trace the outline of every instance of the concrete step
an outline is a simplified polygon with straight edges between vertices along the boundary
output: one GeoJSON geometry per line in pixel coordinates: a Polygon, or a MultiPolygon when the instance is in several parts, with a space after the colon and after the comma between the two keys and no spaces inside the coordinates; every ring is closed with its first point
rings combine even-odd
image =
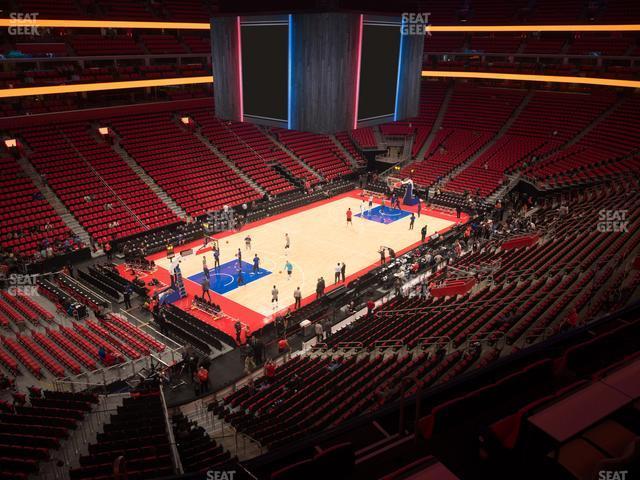
{"type": "Polygon", "coordinates": [[[85,245],[90,245],[90,235],[82,226],[57,196],[53,190],[49,186],[44,184],[41,177],[37,172],[33,166],[25,157],[18,158],[18,163],[26,174],[33,182],[38,189],[60,217],[68,228],[76,235],[78,235],[85,245]]]}
{"type": "Polygon", "coordinates": [[[85,416],[84,420],[78,424],[78,426],[62,444],[58,450],[51,452],[51,461],[41,465],[37,479],[56,479],[65,480],[69,479],[69,469],[80,467],[79,458],[89,454],[88,445],[97,443],[97,435],[104,431],[104,425],[110,421],[110,415],[117,413],[117,407],[123,405],[123,398],[129,394],[114,394],[107,396],[100,396],[98,405],[94,406],[93,410],[85,416]],[[57,466],[60,461],[63,466],[57,466]]]}
{"type": "Polygon", "coordinates": [[[444,99],[441,105],[437,116],[430,133],[419,151],[416,156],[416,160],[419,161],[423,159],[425,155],[432,143],[434,139],[436,134],[440,129],[447,111],[453,92],[453,86],[450,86],[447,91],[444,99]]]}
{"type": "Polygon", "coordinates": [[[200,128],[193,132],[196,137],[242,179],[262,195],[268,193],[250,177],[244,173],[241,169],[237,167],[235,163],[210,142],[208,138],[201,133],[200,128]]]}
{"type": "Polygon", "coordinates": [[[380,126],[376,125],[372,127],[371,126],[376,142],[377,148],[380,150],[385,150],[386,148],[386,143],[384,140],[379,127],[380,126]]]}
{"type": "Polygon", "coordinates": [[[329,137],[334,144],[338,147],[343,154],[349,161],[353,169],[356,170],[360,168],[357,161],[356,160],[341,143],[336,137],[335,135],[329,135],[329,137]]]}
{"type": "Polygon", "coordinates": [[[276,139],[270,130],[264,127],[258,127],[271,141],[283,151],[289,155],[293,160],[297,162],[320,180],[323,181],[325,180],[323,176],[290,150],[286,146],[276,139]]]}
{"type": "Polygon", "coordinates": [[[449,181],[454,178],[467,168],[478,158],[491,148],[496,142],[499,139],[508,131],[520,114],[528,104],[532,97],[534,92],[532,89],[523,99],[520,104],[513,112],[509,118],[492,139],[491,139],[482,147],[478,151],[472,155],[464,162],[446,175],[440,183],[440,185],[444,185],[449,181]]]}
{"type": "Polygon", "coordinates": [[[566,144],[564,147],[565,148],[575,145],[577,143],[583,138],[605,119],[623,103],[627,98],[621,97],[612,105],[603,112],[595,119],[583,130],[568,142],[566,144]]]}
{"type": "Polygon", "coordinates": [[[120,137],[114,133],[117,141],[112,146],[112,148],[123,160],[140,178],[167,206],[170,210],[180,218],[184,220],[187,216],[186,211],[179,206],[144,170],[128,153],[120,144],[120,137]]]}

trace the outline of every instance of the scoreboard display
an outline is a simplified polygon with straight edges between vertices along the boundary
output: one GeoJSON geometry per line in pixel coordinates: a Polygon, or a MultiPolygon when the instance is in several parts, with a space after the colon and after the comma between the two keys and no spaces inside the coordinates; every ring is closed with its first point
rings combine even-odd
{"type": "Polygon", "coordinates": [[[241,22],[242,88],[245,121],[249,117],[286,123],[288,119],[288,48],[289,27],[288,23],[272,21],[258,22],[241,22]]]}
{"type": "Polygon", "coordinates": [[[358,122],[385,117],[385,122],[395,115],[398,76],[400,40],[400,23],[377,23],[365,21],[363,25],[359,88],[358,122]]]}
{"type": "Polygon", "coordinates": [[[332,133],[415,116],[419,100],[420,79],[424,35],[409,35],[403,31],[400,17],[384,17],[353,13],[305,13],[285,15],[213,17],[211,26],[214,87],[216,115],[220,118],[319,133],[332,133]]]}

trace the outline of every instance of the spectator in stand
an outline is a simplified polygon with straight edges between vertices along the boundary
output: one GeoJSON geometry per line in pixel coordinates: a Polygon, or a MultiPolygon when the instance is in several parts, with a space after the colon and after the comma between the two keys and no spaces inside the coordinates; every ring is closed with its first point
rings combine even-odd
{"type": "Polygon", "coordinates": [[[289,358],[290,351],[290,347],[286,338],[284,337],[278,341],[278,351],[279,353],[284,355],[284,359],[286,362],[289,358]]]}
{"type": "Polygon", "coordinates": [[[238,320],[234,323],[234,327],[236,336],[236,341],[239,345],[240,344],[242,343],[241,339],[242,325],[240,321],[238,320]]]}
{"type": "Polygon", "coordinates": [[[198,393],[203,394],[209,391],[209,373],[207,369],[201,364],[197,372],[197,377],[200,389],[198,393]]]}
{"type": "Polygon", "coordinates": [[[125,309],[129,309],[132,308],[131,301],[131,296],[133,292],[133,289],[131,284],[129,284],[125,289],[124,293],[123,293],[125,309]]]}
{"type": "Polygon", "coordinates": [[[112,247],[109,241],[107,241],[104,245],[104,251],[107,257],[107,259],[110,263],[112,260],[112,247]]]}
{"type": "Polygon", "coordinates": [[[256,369],[256,364],[252,355],[246,355],[245,359],[244,370],[246,375],[250,374],[252,372],[256,369]]]}
{"type": "Polygon", "coordinates": [[[100,346],[98,350],[98,355],[100,359],[100,360],[104,365],[106,356],[106,351],[104,346],[100,346]]]}
{"type": "Polygon", "coordinates": [[[324,333],[322,322],[318,321],[314,324],[314,329],[317,343],[321,343],[323,341],[324,333]]]}
{"type": "Polygon", "coordinates": [[[264,377],[271,381],[275,378],[276,371],[276,367],[275,363],[271,360],[267,360],[267,361],[264,366],[264,377]]]}
{"type": "Polygon", "coordinates": [[[253,350],[255,359],[258,366],[264,362],[264,351],[265,351],[263,342],[255,335],[251,337],[251,346],[253,350]]]}
{"type": "Polygon", "coordinates": [[[369,299],[366,304],[367,308],[367,316],[371,316],[375,307],[375,302],[371,299],[369,299]]]}

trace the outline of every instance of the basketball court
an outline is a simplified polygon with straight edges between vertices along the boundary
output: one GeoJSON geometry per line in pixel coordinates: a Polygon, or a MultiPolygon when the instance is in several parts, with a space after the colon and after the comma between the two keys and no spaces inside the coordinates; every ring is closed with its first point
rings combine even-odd
{"type": "MultiPolygon", "coordinates": [[[[417,208],[403,206],[401,210],[381,206],[377,200],[371,209],[365,203],[365,213],[361,214],[361,190],[356,190],[246,225],[239,231],[226,232],[215,236],[220,250],[220,269],[214,270],[213,252],[196,253],[203,244],[203,240],[175,248],[178,252],[192,247],[194,253],[180,258],[180,267],[188,296],[174,304],[234,336],[233,323],[237,317],[253,331],[271,321],[276,313],[285,311],[294,305],[294,289],[300,287],[304,304],[315,299],[317,280],[323,276],[327,287],[325,293],[339,285],[333,282],[337,263],[346,263],[346,283],[380,264],[380,247],[392,248],[398,255],[421,242],[421,228],[427,225],[427,236],[444,232],[460,221],[465,222],[468,216],[458,219],[451,212],[423,208],[420,218],[416,217],[413,230],[409,230],[411,213],[417,208]],[[200,310],[190,309],[193,295],[202,295],[203,255],[210,270],[210,291],[212,299],[231,319],[216,319],[200,310]],[[239,266],[237,254],[239,248],[242,256],[242,282],[238,282],[239,266]],[[254,273],[253,258],[257,254],[260,260],[260,269],[254,273]],[[279,290],[278,303],[272,302],[272,290],[274,286],[279,290]],[[352,225],[347,225],[346,212],[350,208],[353,213],[352,225]],[[291,278],[287,275],[285,265],[288,260],[293,266],[291,278]],[[251,236],[251,249],[247,249],[244,241],[247,236],[251,236]],[[286,233],[290,239],[290,248],[286,249],[286,233]]],[[[147,284],[153,276],[168,286],[170,262],[164,251],[147,257],[157,263],[157,271],[143,278],[147,284]]]]}

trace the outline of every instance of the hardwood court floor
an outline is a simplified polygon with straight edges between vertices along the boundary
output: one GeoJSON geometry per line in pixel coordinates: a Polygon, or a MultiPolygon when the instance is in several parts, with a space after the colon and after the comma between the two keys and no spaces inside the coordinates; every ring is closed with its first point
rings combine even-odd
{"type": "MultiPolygon", "coordinates": [[[[328,286],[334,284],[334,269],[338,262],[346,262],[346,279],[379,263],[379,248],[383,245],[398,252],[420,241],[420,230],[426,223],[429,236],[438,231],[442,231],[455,224],[455,218],[445,219],[423,214],[420,219],[416,218],[414,229],[409,231],[409,216],[387,224],[358,217],[361,202],[355,191],[349,195],[338,197],[331,201],[254,226],[249,226],[220,238],[221,264],[234,261],[238,248],[242,248],[242,261],[251,264],[253,256],[257,253],[261,260],[261,266],[272,273],[222,294],[225,298],[242,305],[266,317],[294,303],[293,292],[297,286],[301,288],[303,298],[315,295],[317,278],[323,276],[328,286]],[[277,306],[271,302],[271,291],[274,285],[279,289],[279,301],[277,306]],[[289,280],[284,267],[288,259],[293,265],[293,274],[289,280]],[[348,226],[346,222],[346,212],[349,207],[353,212],[353,226],[348,226]],[[244,239],[249,234],[252,239],[252,250],[246,250],[244,239]],[[292,246],[285,252],[285,233],[289,234],[292,246]]],[[[186,282],[193,282],[187,278],[202,272],[202,255],[195,254],[182,258],[181,269],[186,282]]],[[[212,274],[211,283],[214,284],[213,259],[212,252],[204,253],[212,274]]],[[[158,266],[168,269],[170,261],[164,256],[155,260],[158,266]]],[[[199,285],[188,285],[188,291],[200,291],[199,285]]]]}

